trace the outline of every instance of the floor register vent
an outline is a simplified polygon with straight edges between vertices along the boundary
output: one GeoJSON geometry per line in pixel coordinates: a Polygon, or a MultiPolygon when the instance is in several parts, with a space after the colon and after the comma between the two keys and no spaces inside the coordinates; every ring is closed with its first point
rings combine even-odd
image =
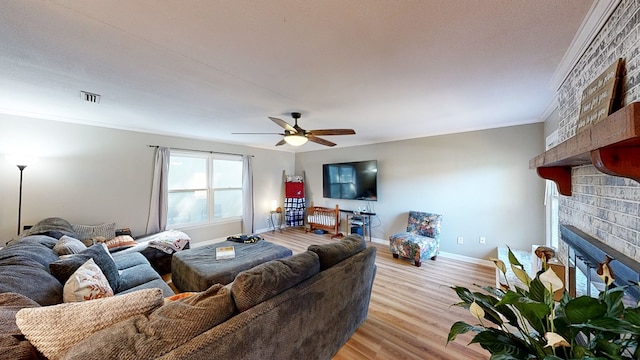
{"type": "Polygon", "coordinates": [[[102,97],[98,94],[93,93],[85,91],[80,91],[80,95],[82,100],[93,103],[99,103],[100,101],[100,97],[102,97]]]}

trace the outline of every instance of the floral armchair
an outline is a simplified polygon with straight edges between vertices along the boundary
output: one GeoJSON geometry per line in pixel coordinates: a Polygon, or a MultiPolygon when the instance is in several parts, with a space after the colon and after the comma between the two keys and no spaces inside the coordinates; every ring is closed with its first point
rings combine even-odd
{"type": "Polygon", "coordinates": [[[416,211],[409,211],[407,231],[390,236],[390,249],[394,258],[402,257],[410,259],[414,261],[415,266],[420,267],[423,260],[429,258],[435,260],[439,252],[440,242],[439,238],[442,218],[442,215],[416,211]]]}

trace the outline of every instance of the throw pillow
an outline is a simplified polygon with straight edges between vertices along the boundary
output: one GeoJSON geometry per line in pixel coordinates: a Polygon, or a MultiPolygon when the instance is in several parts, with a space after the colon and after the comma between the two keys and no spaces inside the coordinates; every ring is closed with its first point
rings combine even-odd
{"type": "Polygon", "coordinates": [[[307,252],[294,255],[288,258],[275,260],[264,263],[238,274],[231,286],[231,292],[237,308],[241,312],[245,311],[258,304],[273,297],[307,279],[318,273],[320,270],[318,255],[312,252],[308,251],[307,252]]]}
{"type": "Polygon", "coordinates": [[[50,359],[61,359],[70,347],[98,331],[136,315],[147,314],[163,304],[162,290],[153,288],[141,290],[117,296],[84,302],[68,303],[44,307],[23,309],[16,314],[16,322],[20,330],[33,345],[44,355],[50,359]]]}
{"type": "Polygon", "coordinates": [[[197,336],[232,317],[236,311],[228,289],[219,284],[215,284],[205,291],[179,300],[169,302],[158,308],[148,316],[135,316],[94,334],[75,346],[66,354],[65,359],[148,359],[157,358],[171,351],[197,336]]]}
{"type": "Polygon", "coordinates": [[[308,247],[308,250],[312,251],[318,254],[321,270],[324,270],[363,250],[367,247],[363,237],[356,235],[349,235],[341,241],[322,245],[312,245],[308,247]]]}
{"type": "Polygon", "coordinates": [[[75,232],[80,240],[84,242],[89,242],[89,246],[94,243],[90,239],[101,236],[107,239],[111,239],[115,237],[115,223],[105,223],[98,225],[84,225],[72,224],[72,227],[75,232]]]}
{"type": "Polygon", "coordinates": [[[105,243],[107,247],[110,251],[115,251],[135,246],[137,243],[131,236],[127,235],[120,235],[122,236],[117,236],[112,239],[106,241],[105,243]]]}
{"type": "Polygon", "coordinates": [[[92,258],[106,277],[112,289],[118,289],[120,276],[116,264],[106,249],[103,244],[96,244],[79,253],[64,259],[60,259],[49,264],[50,271],[63,285],[74,272],[88,260],[92,258]]]}
{"type": "Polygon", "coordinates": [[[182,299],[198,294],[197,292],[184,292],[169,296],[164,298],[165,303],[182,299]]]}
{"type": "Polygon", "coordinates": [[[56,244],[53,249],[58,256],[62,255],[75,254],[81,252],[87,248],[81,241],[69,236],[65,235],[60,238],[56,244]]]}
{"type": "Polygon", "coordinates": [[[100,269],[95,263],[93,259],[89,259],[72,274],[65,284],[63,290],[63,302],[71,302],[91,300],[113,296],[114,294],[106,278],[100,269]]]}

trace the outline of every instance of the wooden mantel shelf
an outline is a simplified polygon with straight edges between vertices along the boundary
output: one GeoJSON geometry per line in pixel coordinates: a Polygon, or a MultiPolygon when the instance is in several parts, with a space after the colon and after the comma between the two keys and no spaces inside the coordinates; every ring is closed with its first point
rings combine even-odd
{"type": "Polygon", "coordinates": [[[606,174],[634,179],[640,183],[640,102],[634,102],[617,111],[606,118],[580,131],[573,137],[537,156],[530,160],[528,168],[535,169],[540,177],[554,181],[557,185],[558,190],[562,195],[571,196],[571,168],[578,165],[592,164],[600,171],[606,174]]]}

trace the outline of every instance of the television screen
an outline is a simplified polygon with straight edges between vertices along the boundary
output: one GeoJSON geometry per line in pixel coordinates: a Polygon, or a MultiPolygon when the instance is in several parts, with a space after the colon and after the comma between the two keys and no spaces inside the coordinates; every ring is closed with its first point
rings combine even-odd
{"type": "Polygon", "coordinates": [[[370,160],[368,161],[351,162],[328,164],[323,164],[323,195],[325,198],[348,199],[373,201],[377,200],[377,160],[370,160]]]}

